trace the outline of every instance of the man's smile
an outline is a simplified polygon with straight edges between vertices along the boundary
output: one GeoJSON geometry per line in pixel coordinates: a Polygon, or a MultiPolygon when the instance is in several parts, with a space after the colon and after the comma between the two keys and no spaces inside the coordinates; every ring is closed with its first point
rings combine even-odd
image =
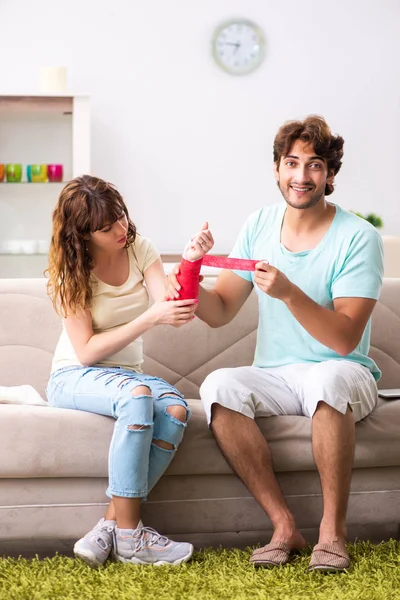
{"type": "Polygon", "coordinates": [[[295,192],[300,193],[305,193],[310,191],[313,189],[312,186],[303,186],[293,185],[293,184],[288,187],[292,188],[295,192]]]}

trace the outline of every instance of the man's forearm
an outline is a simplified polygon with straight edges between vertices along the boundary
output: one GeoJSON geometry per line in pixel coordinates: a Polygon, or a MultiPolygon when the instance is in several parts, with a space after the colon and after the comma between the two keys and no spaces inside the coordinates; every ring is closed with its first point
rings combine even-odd
{"type": "Polygon", "coordinates": [[[224,325],[230,321],[232,317],[229,316],[226,306],[219,294],[213,290],[208,290],[200,286],[198,307],[195,314],[199,318],[210,326],[214,328],[224,325]]]}
{"type": "Polygon", "coordinates": [[[301,290],[293,284],[293,288],[289,298],[285,302],[290,311],[296,319],[312,337],[340,355],[344,356],[352,352],[359,342],[355,333],[352,319],[346,315],[337,311],[328,309],[321,306],[315,302],[301,290]]]}

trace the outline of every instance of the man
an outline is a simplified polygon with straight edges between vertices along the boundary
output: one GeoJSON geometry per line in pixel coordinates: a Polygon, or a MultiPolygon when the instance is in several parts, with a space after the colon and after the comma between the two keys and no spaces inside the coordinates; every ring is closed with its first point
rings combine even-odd
{"type": "Polygon", "coordinates": [[[269,447],[253,418],[277,415],[303,415],[312,419],[312,448],[321,483],[324,506],[318,541],[312,554],[309,570],[336,571],[350,567],[346,547],[346,516],[354,451],[355,422],[370,414],[377,401],[377,381],[381,375],[378,367],[368,356],[370,333],[370,317],[381,289],[383,266],[382,238],[370,224],[325,199],[333,192],[334,178],[340,169],[344,142],[340,136],[334,136],[322,117],[310,116],[303,121],[288,122],[279,129],[274,142],[274,170],[277,183],[285,202],[257,210],[246,222],[230,255],[246,259],[260,259],[254,272],[222,270],[213,290],[200,289],[197,316],[212,327],[222,326],[234,317],[255,286],[259,301],[259,319],[257,344],[253,366],[217,370],[208,376],[201,387],[201,396],[211,429],[225,458],[270,518],[274,531],[271,542],[263,548],[255,550],[250,560],[254,565],[271,566],[286,564],[292,552],[302,548],[305,542],[284,499],[272,469],[269,447]]]}

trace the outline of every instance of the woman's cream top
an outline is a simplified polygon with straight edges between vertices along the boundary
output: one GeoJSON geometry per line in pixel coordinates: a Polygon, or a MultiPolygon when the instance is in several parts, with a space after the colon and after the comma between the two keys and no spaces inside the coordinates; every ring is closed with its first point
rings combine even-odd
{"type": "MultiPolygon", "coordinates": [[[[137,318],[148,308],[149,300],[148,292],[144,284],[144,271],[159,258],[159,253],[149,240],[137,235],[134,244],[127,249],[129,258],[129,275],[127,281],[119,286],[108,285],[92,275],[92,285],[93,295],[91,309],[93,328],[95,334],[113,330],[137,318]]],[[[99,362],[96,366],[119,367],[126,368],[140,372],[143,361],[143,345],[142,338],[138,337],[120,351],[99,362]]],[[[56,348],[52,363],[51,373],[65,367],[80,365],[80,364],[67,333],[63,322],[62,332],[56,348]]]]}

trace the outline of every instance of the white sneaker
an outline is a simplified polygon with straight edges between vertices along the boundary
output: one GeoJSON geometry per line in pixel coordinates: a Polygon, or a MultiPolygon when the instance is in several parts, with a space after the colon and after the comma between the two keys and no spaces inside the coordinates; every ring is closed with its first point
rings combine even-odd
{"type": "Polygon", "coordinates": [[[114,529],[116,525],[115,521],[109,520],[105,521],[103,517],[95,526],[92,530],[88,532],[85,536],[76,542],[73,549],[75,556],[83,560],[92,568],[97,568],[105,563],[110,554],[112,546],[114,529]]]}
{"type": "Polygon", "coordinates": [[[194,548],[192,544],[181,542],[175,542],[164,536],[163,536],[153,529],[141,526],[133,530],[115,528],[114,535],[113,558],[118,561],[137,564],[156,565],[178,565],[189,560],[193,554],[194,548]]]}

